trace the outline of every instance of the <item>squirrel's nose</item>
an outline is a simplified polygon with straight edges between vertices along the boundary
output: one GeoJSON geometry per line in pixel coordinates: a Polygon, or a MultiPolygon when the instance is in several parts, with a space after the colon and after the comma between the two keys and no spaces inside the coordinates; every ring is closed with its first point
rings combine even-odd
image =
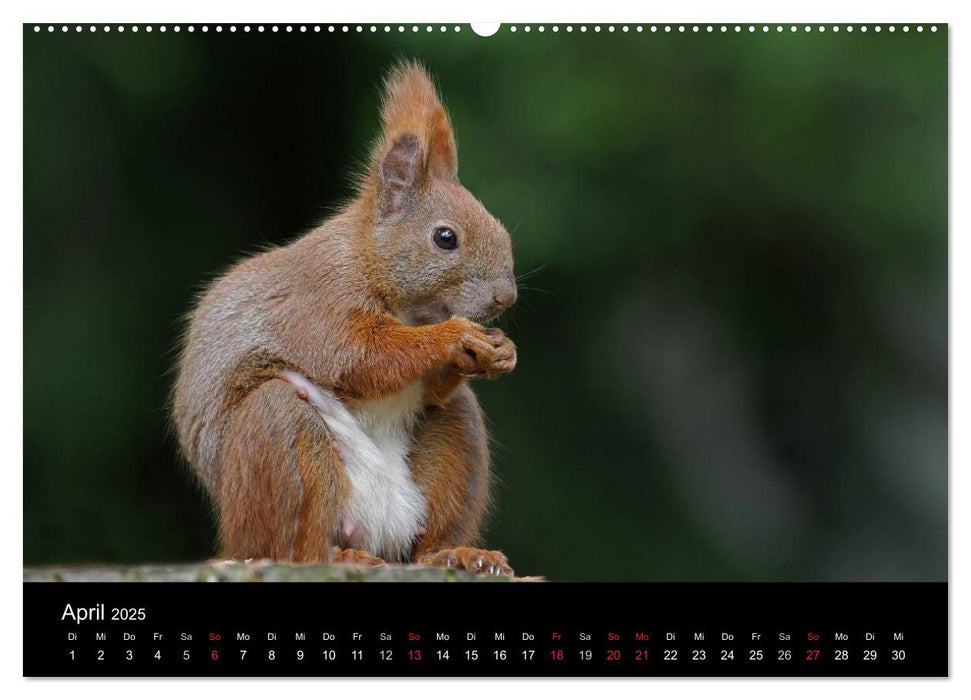
{"type": "Polygon", "coordinates": [[[492,303],[493,307],[499,311],[505,310],[515,304],[517,297],[517,290],[514,284],[500,285],[494,290],[492,303]]]}

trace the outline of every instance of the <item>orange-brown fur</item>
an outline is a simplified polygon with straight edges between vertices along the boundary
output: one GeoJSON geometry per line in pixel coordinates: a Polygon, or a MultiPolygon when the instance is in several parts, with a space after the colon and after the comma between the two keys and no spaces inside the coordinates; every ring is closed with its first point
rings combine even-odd
{"type": "Polygon", "coordinates": [[[415,64],[400,64],[389,76],[383,108],[383,129],[356,199],[323,225],[292,243],[242,261],[210,287],[190,317],[174,393],[173,415],[183,449],[218,507],[223,556],[236,558],[265,557],[288,560],[380,563],[372,554],[342,547],[339,523],[350,486],[337,448],[319,415],[282,375],[296,371],[354,408],[396,393],[421,380],[424,409],[415,424],[409,461],[412,478],[428,501],[424,533],[414,544],[412,560],[497,573],[510,571],[502,553],[474,549],[489,492],[489,457],[483,415],[465,378],[476,376],[492,378],[515,368],[515,345],[502,333],[469,319],[493,316],[515,300],[511,247],[505,230],[458,181],[456,147],[450,123],[427,73],[415,64]],[[436,250],[429,235],[441,225],[458,232],[459,253],[436,250]]]}
{"type": "Polygon", "coordinates": [[[471,544],[477,541],[480,522],[488,501],[489,492],[488,455],[485,426],[475,396],[467,386],[463,386],[444,407],[428,407],[416,431],[416,445],[411,457],[411,465],[415,480],[433,504],[426,526],[427,532],[416,548],[416,558],[444,547],[462,543],[471,544]]]}

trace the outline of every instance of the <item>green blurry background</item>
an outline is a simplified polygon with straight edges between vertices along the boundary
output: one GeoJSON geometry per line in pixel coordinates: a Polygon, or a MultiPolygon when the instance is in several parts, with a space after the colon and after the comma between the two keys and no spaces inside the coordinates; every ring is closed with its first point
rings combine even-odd
{"type": "Polygon", "coordinates": [[[505,549],[517,570],[563,580],[944,580],[947,571],[947,33],[678,33],[507,31],[487,39],[470,32],[362,33],[183,32],[36,33],[25,26],[24,167],[24,563],[127,562],[198,559],[215,553],[210,507],[181,462],[167,428],[166,403],[181,318],[204,283],[244,254],[308,230],[351,193],[348,177],[376,134],[379,78],[396,57],[420,57],[437,76],[457,130],[463,182],[512,230],[519,274],[533,272],[504,325],[521,350],[515,374],[477,387],[495,434],[496,499],[486,543],[505,549]]]}

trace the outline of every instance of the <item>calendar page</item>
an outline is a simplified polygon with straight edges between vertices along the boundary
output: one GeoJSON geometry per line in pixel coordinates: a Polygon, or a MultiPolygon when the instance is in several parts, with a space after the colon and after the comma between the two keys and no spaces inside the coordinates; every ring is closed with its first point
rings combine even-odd
{"type": "Polygon", "coordinates": [[[242,23],[23,24],[24,516],[24,676],[948,676],[948,24],[939,23],[242,23]]]}

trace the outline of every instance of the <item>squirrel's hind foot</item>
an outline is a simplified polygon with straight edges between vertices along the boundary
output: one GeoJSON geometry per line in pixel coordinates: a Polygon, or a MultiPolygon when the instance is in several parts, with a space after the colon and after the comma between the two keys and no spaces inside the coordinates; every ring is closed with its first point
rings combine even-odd
{"type": "Polygon", "coordinates": [[[437,566],[460,569],[476,573],[497,576],[513,576],[515,571],[510,567],[506,556],[500,551],[479,549],[471,547],[455,547],[427,554],[419,557],[416,563],[424,565],[437,566]]]}
{"type": "Polygon", "coordinates": [[[369,567],[386,566],[386,561],[365,551],[356,549],[346,549],[336,546],[333,549],[332,563],[363,567],[369,567]]]}

